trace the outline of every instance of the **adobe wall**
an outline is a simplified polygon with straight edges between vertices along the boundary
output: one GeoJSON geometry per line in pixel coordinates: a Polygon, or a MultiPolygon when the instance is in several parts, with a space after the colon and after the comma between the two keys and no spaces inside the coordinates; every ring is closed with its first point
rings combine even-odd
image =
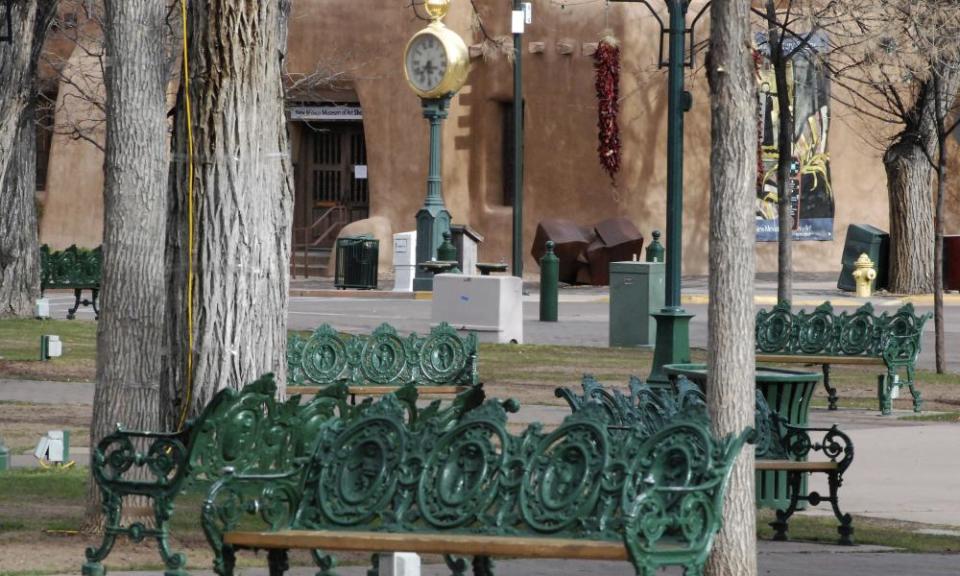
{"type": "MultiPolygon", "coordinates": [[[[524,248],[527,273],[538,271],[528,252],[538,220],[553,217],[571,218],[585,225],[619,214],[633,219],[648,239],[650,230],[665,227],[666,72],[655,67],[659,33],[654,20],[641,4],[586,5],[534,2],[534,23],[526,29],[523,69],[526,104],[524,248]],[[592,57],[585,53],[585,45],[600,40],[608,26],[622,43],[621,126],[623,169],[613,183],[597,161],[596,103],[592,57]],[[573,44],[573,54],[559,54],[559,43],[573,44]],[[530,54],[529,43],[543,43],[543,53],[530,54]]],[[[356,91],[364,110],[371,179],[371,214],[389,217],[397,230],[414,228],[414,215],[424,195],[427,148],[427,127],[419,112],[419,103],[407,87],[402,75],[401,54],[407,39],[423,25],[403,3],[385,7],[380,0],[339,0],[332,2],[295,3],[291,29],[291,69],[313,67],[321,37],[327,51],[348,50],[352,53],[356,91]]],[[[486,236],[480,259],[510,259],[511,209],[501,204],[501,102],[512,101],[512,66],[505,54],[509,49],[509,6],[506,2],[476,1],[489,36],[507,40],[504,50],[488,49],[486,57],[474,58],[469,83],[455,99],[444,137],[446,201],[455,221],[470,223],[486,236]]],[[[838,269],[846,227],[850,222],[867,223],[886,229],[888,216],[881,153],[862,133],[870,133],[835,102],[829,143],[836,207],[833,242],[797,242],[794,255],[797,271],[830,271],[838,269]]],[[[684,274],[704,274],[707,268],[709,139],[710,116],[702,53],[687,79],[695,104],[685,120],[684,274]]],[[[480,44],[482,35],[470,26],[467,2],[457,2],[446,23],[464,36],[468,44],[480,44]]],[[[776,243],[759,243],[758,270],[773,271],[776,267],[776,243]]],[[[706,17],[698,24],[697,40],[706,39],[710,24],[706,17]]]]}
{"type": "MultiPolygon", "coordinates": [[[[559,2],[534,1],[534,21],[525,34],[524,79],[526,102],[526,145],[524,251],[528,275],[539,270],[528,254],[538,220],[551,217],[569,218],[586,225],[618,214],[631,218],[648,239],[651,229],[665,227],[666,73],[655,66],[659,34],[653,19],[641,4],[611,4],[607,13],[601,3],[561,6],[559,2]],[[599,41],[608,25],[622,44],[621,115],[623,169],[613,183],[597,161],[596,106],[592,57],[584,53],[584,44],[599,41]],[[559,54],[558,43],[572,44],[573,54],[559,54]],[[543,43],[543,53],[530,54],[529,43],[543,43]]],[[[415,229],[414,216],[424,197],[429,134],[419,104],[403,78],[401,56],[408,38],[426,24],[414,17],[407,3],[378,0],[306,0],[293,3],[290,25],[289,71],[307,73],[321,61],[334,62],[348,73],[363,108],[371,192],[370,215],[390,218],[395,231],[415,229]]],[[[509,51],[508,4],[502,1],[476,0],[488,34],[508,41],[501,51],[488,47],[486,57],[474,57],[469,83],[454,100],[444,134],[444,186],[446,202],[455,222],[468,223],[487,237],[480,254],[481,260],[510,260],[512,210],[501,203],[501,103],[512,100],[512,66],[504,52],[509,51]]],[[[882,156],[870,130],[834,101],[829,147],[836,206],[833,242],[797,242],[793,257],[798,271],[837,271],[846,227],[850,222],[867,223],[886,229],[888,217],[882,156]]],[[[102,153],[91,145],[58,135],[53,142],[41,239],[55,246],[99,244],[102,227],[102,153]]],[[[688,76],[694,104],[686,119],[684,231],[684,274],[706,274],[709,203],[708,186],[710,115],[702,54],[688,76]]],[[[468,1],[456,0],[446,23],[464,36],[468,44],[481,44],[482,34],[473,27],[468,1]]],[[[948,203],[947,233],[960,233],[960,201],[954,185],[948,203]]],[[[757,244],[759,271],[776,270],[776,244],[757,244]]],[[[710,27],[707,17],[698,24],[698,41],[706,38],[710,27]]]]}

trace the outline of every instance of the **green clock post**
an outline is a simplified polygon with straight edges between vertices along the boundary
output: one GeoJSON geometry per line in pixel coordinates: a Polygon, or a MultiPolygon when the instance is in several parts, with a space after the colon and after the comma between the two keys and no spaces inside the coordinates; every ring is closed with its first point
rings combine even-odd
{"type": "Polygon", "coordinates": [[[423,206],[417,213],[417,243],[416,252],[417,268],[413,286],[415,291],[431,291],[433,286],[433,272],[424,268],[420,264],[437,259],[437,249],[442,242],[444,233],[450,230],[451,216],[444,203],[442,191],[442,125],[448,114],[451,99],[465,83],[469,70],[469,51],[461,37],[441,23],[448,10],[450,0],[427,0],[424,6],[432,21],[426,28],[416,33],[407,44],[404,55],[404,73],[409,86],[422,100],[423,115],[430,123],[429,161],[426,198],[423,206]]]}

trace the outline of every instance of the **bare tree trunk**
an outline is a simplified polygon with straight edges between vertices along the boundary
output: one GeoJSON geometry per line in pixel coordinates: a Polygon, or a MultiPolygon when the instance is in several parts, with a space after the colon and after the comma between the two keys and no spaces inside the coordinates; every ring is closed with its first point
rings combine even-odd
{"type": "Polygon", "coordinates": [[[192,298],[193,332],[192,377],[186,378],[190,339],[187,328],[188,246],[188,160],[186,102],[181,90],[174,140],[175,157],[168,238],[170,281],[168,312],[170,360],[161,402],[167,423],[178,419],[185,404],[188,415],[196,415],[217,390],[227,387],[237,388],[266,372],[276,372],[279,383],[284,381],[292,204],[292,179],[281,76],[290,1],[250,2],[243,0],[212,0],[191,3],[189,17],[189,56],[194,147],[195,275],[192,298]],[[226,40],[219,31],[231,30],[226,40]]]}
{"type": "MultiPolygon", "coordinates": [[[[106,48],[110,63],[105,74],[107,114],[104,203],[104,228],[101,312],[97,336],[97,375],[90,443],[93,447],[119,423],[130,429],[158,430],[160,422],[158,404],[163,351],[165,296],[164,263],[168,158],[165,93],[168,78],[165,45],[165,3],[154,0],[106,0],[104,31],[106,48]]],[[[92,481],[88,501],[88,528],[100,525],[99,495],[92,481]]]]}
{"type": "Polygon", "coordinates": [[[779,122],[777,143],[778,151],[777,173],[778,207],[778,301],[792,300],[792,241],[793,219],[791,204],[790,172],[794,133],[794,127],[787,74],[787,59],[784,53],[783,39],[778,27],[775,0],[766,0],[766,14],[768,25],[768,44],[770,52],[770,58],[774,71],[776,84],[779,122]]]}
{"type": "MultiPolygon", "coordinates": [[[[755,265],[752,193],[756,172],[756,131],[743,129],[755,123],[757,102],[750,53],[750,0],[714,0],[711,9],[711,32],[707,71],[711,92],[712,119],[710,245],[709,250],[711,296],[708,316],[708,398],[715,434],[739,434],[754,422],[754,281],[755,265]]],[[[756,533],[753,448],[747,445],[734,465],[724,505],[724,521],[707,566],[707,573],[713,576],[753,576],[757,574],[756,533]]]]}
{"type": "Polygon", "coordinates": [[[887,149],[883,160],[887,176],[889,203],[890,235],[889,275],[891,292],[905,294],[930,293],[933,289],[933,204],[931,194],[931,164],[925,152],[922,137],[913,130],[905,133],[887,149]]]}
{"type": "Polygon", "coordinates": [[[46,33],[56,9],[57,0],[15,0],[12,4],[13,42],[0,44],[0,317],[28,317],[33,315],[33,305],[40,291],[39,244],[35,193],[36,189],[34,104],[36,99],[35,80],[37,65],[46,33]]]}
{"type": "Polygon", "coordinates": [[[935,363],[937,373],[944,374],[946,370],[943,298],[944,288],[944,263],[943,259],[944,239],[944,208],[946,189],[947,167],[947,136],[945,122],[947,109],[944,105],[944,97],[953,102],[954,94],[945,95],[940,69],[935,69],[933,79],[934,84],[937,145],[937,182],[934,227],[935,242],[934,247],[934,314],[935,336],[935,363]]]}

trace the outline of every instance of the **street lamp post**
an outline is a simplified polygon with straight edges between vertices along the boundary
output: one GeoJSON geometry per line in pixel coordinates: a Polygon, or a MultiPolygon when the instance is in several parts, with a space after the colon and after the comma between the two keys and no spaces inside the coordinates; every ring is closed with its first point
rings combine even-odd
{"type": "Polygon", "coordinates": [[[647,0],[612,0],[619,2],[639,2],[647,7],[660,25],[661,36],[660,41],[659,66],[668,68],[667,92],[668,96],[666,263],[666,283],[665,306],[659,313],[653,315],[658,323],[653,368],[647,381],[653,384],[667,384],[669,380],[663,370],[663,365],[689,362],[689,322],[693,315],[686,312],[681,305],[682,222],[683,214],[683,147],[684,143],[683,124],[684,114],[692,107],[692,95],[684,88],[684,68],[693,66],[692,45],[687,57],[687,37],[693,38],[694,27],[709,5],[708,1],[699,11],[688,28],[686,24],[687,14],[691,0],[663,0],[668,10],[669,20],[666,26],[647,0]],[[667,36],[668,58],[663,58],[663,36],[667,36]]]}
{"type": "Polygon", "coordinates": [[[524,158],[523,141],[523,116],[524,112],[522,84],[522,40],[523,36],[522,21],[517,22],[523,9],[521,0],[513,0],[513,10],[512,23],[514,56],[513,69],[514,74],[513,81],[513,150],[514,154],[513,171],[513,220],[512,257],[512,275],[523,278],[523,252],[522,248],[523,226],[523,162],[524,158]]]}

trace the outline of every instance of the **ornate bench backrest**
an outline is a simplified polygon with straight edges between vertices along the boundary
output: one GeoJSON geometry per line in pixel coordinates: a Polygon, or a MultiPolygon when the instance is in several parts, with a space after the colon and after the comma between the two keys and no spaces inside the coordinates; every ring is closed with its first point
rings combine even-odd
{"type": "Polygon", "coordinates": [[[432,329],[427,338],[412,334],[405,338],[399,336],[394,328],[388,324],[382,324],[371,335],[343,335],[327,324],[320,326],[306,339],[293,335],[289,338],[287,351],[288,373],[287,386],[317,385],[324,386],[343,382],[351,386],[402,386],[413,383],[419,386],[476,386],[479,381],[477,369],[477,339],[473,333],[462,338],[449,324],[443,323],[432,329]]]}
{"type": "Polygon", "coordinates": [[[908,303],[892,315],[886,313],[876,314],[871,303],[866,303],[852,313],[844,312],[836,315],[830,302],[819,305],[811,314],[805,311],[792,312],[789,301],[783,301],[772,309],[758,311],[756,318],[756,352],[765,354],[882,357],[890,363],[890,359],[901,362],[913,362],[919,352],[922,329],[930,314],[917,316],[912,305],[908,303]]]}
{"type": "Polygon", "coordinates": [[[52,288],[99,288],[101,279],[102,259],[102,247],[98,247],[92,250],[80,248],[73,245],[62,251],[51,251],[48,245],[43,245],[40,250],[41,272],[41,288],[44,290],[52,288]]]}
{"type": "Polygon", "coordinates": [[[638,433],[611,433],[606,411],[593,402],[567,418],[556,430],[547,433],[536,423],[517,436],[507,432],[507,411],[502,404],[492,400],[467,413],[452,427],[437,426],[421,415],[416,430],[403,423],[404,406],[391,395],[368,407],[363,416],[351,422],[330,421],[321,430],[314,459],[301,485],[304,491],[292,526],[297,529],[387,530],[391,532],[425,532],[448,531],[472,534],[550,536],[619,541],[629,532],[637,553],[654,550],[665,539],[682,549],[701,550],[719,527],[722,496],[729,468],[743,441],[739,439],[714,440],[704,420],[677,420],[650,437],[638,433]]]}

